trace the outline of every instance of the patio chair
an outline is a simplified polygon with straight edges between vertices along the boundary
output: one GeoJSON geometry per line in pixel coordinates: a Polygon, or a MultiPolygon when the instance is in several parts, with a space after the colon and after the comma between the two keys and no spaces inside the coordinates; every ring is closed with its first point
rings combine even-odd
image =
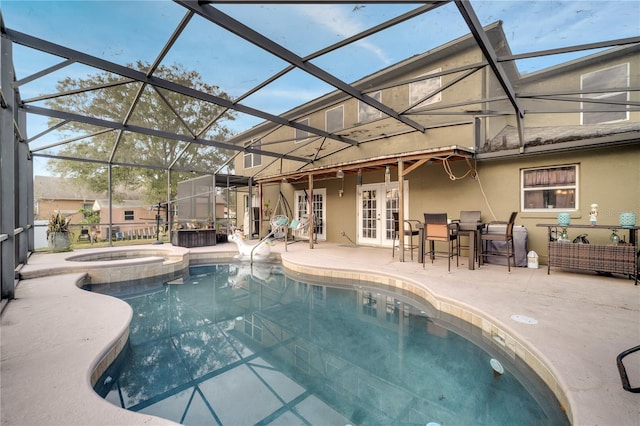
{"type": "MultiPolygon", "coordinates": [[[[477,239],[477,232],[481,229],[482,225],[481,218],[481,211],[460,211],[460,218],[452,220],[453,223],[459,223],[459,230],[461,233],[465,233],[473,231],[474,235],[477,239]]],[[[478,253],[479,253],[478,245],[477,242],[474,246],[474,258],[479,261],[478,253]]],[[[469,248],[468,244],[467,246],[460,245],[460,248],[464,248],[468,249],[469,248]]]]}
{"type": "Polygon", "coordinates": [[[89,232],[89,229],[85,228],[81,229],[79,236],[78,234],[77,242],[79,242],[82,240],[90,241],[91,243],[93,242],[91,236],[89,232]]]}
{"type": "Polygon", "coordinates": [[[509,261],[513,258],[514,267],[516,266],[515,261],[515,248],[513,236],[513,230],[517,212],[512,212],[508,222],[500,221],[492,221],[482,230],[481,235],[482,248],[481,259],[481,265],[485,261],[487,256],[502,256],[507,258],[507,262],[508,272],[510,272],[511,262],[509,261]],[[506,246],[504,251],[496,249],[492,243],[493,242],[503,242],[506,246]],[[494,225],[501,225],[499,227],[494,225]],[[492,225],[494,226],[492,230],[492,225]]]}
{"type": "Polygon", "coordinates": [[[423,263],[423,269],[425,266],[427,254],[431,258],[432,264],[436,256],[443,257],[445,252],[436,252],[435,247],[435,242],[446,242],[448,248],[446,255],[448,262],[448,271],[450,271],[451,259],[454,255],[456,258],[456,266],[459,266],[459,257],[460,247],[458,243],[458,233],[459,227],[457,223],[448,224],[446,213],[424,213],[424,227],[425,241],[429,243],[428,251],[425,244],[425,249],[423,263]]]}
{"type": "MultiPolygon", "coordinates": [[[[420,223],[418,220],[407,219],[403,221],[404,223],[404,231],[403,236],[409,236],[409,245],[405,245],[404,248],[406,250],[410,250],[411,261],[413,259],[413,253],[414,249],[418,248],[418,245],[414,243],[413,237],[419,235],[419,230],[416,225],[420,223]]],[[[392,212],[393,223],[392,242],[392,259],[395,254],[396,247],[399,247],[400,230],[399,221],[399,212],[392,212]],[[398,240],[398,244],[396,246],[396,240],[398,240]]]]}

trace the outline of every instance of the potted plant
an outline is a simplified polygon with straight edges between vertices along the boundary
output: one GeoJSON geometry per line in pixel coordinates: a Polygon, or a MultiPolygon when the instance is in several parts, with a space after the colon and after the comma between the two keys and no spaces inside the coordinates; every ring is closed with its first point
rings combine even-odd
{"type": "Polygon", "coordinates": [[[69,229],[69,223],[70,219],[65,218],[59,211],[51,215],[47,228],[47,238],[49,250],[55,252],[66,251],[70,251],[71,233],[69,229]]]}

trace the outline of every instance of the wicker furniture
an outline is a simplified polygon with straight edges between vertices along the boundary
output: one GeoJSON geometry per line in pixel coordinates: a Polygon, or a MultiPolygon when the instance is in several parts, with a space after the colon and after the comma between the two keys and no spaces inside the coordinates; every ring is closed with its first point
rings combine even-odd
{"type": "Polygon", "coordinates": [[[181,230],[174,230],[171,234],[171,241],[172,245],[177,246],[190,248],[195,247],[212,246],[217,244],[216,235],[216,229],[183,229],[181,230]]]}
{"type": "Polygon", "coordinates": [[[638,282],[638,232],[640,226],[625,227],[621,226],[595,225],[571,225],[563,226],[556,224],[538,224],[537,226],[548,228],[549,239],[548,248],[548,275],[552,266],[562,268],[621,274],[627,275],[635,281],[636,286],[638,282]],[[588,244],[561,242],[555,241],[554,235],[559,235],[559,228],[576,229],[619,231],[628,230],[628,242],[624,244],[588,244]]]}

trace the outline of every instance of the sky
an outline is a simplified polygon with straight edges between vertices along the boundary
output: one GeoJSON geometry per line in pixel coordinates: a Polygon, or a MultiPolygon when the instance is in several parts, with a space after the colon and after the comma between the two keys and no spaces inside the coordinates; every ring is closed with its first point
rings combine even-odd
{"type": "MultiPolygon", "coordinates": [[[[140,60],[153,62],[187,11],[172,1],[58,1],[0,0],[0,9],[6,27],[124,65],[140,60]]],[[[508,1],[504,0],[472,1],[472,5],[483,26],[502,19],[504,30],[513,53],[529,52],[640,35],[640,0],[558,1],[508,1]]],[[[218,9],[273,40],[299,56],[303,57],[393,17],[416,8],[416,4],[375,5],[354,3],[343,5],[216,5],[218,9]]],[[[451,3],[390,29],[311,61],[344,81],[349,83],[417,54],[422,53],[470,33],[455,4],[451,3]]],[[[288,64],[199,17],[194,17],[164,60],[166,64],[179,63],[200,73],[205,82],[218,86],[234,98],[239,96],[273,74],[285,68],[288,64]]],[[[243,100],[243,104],[275,114],[284,112],[334,90],[329,85],[295,70],[257,93],[243,100]]],[[[97,72],[81,65],[71,65],[20,87],[21,97],[27,99],[55,91],[55,82],[66,77],[81,77],[97,72]]],[[[18,45],[13,47],[14,65],[18,79],[24,78],[62,60],[18,45]]],[[[522,74],[595,52],[588,51],[519,61],[516,65],[522,74]]],[[[46,119],[29,116],[27,136],[31,137],[47,129],[46,119]]],[[[259,118],[241,116],[228,126],[239,132],[259,123],[259,118]]],[[[54,133],[34,143],[45,145],[57,140],[54,133]]],[[[35,174],[47,173],[41,165],[37,165],[35,174]]]]}

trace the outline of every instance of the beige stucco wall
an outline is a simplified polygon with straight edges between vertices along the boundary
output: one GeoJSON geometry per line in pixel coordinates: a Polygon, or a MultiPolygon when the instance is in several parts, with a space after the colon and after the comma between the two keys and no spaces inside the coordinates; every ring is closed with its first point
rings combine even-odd
{"type": "MultiPolygon", "coordinates": [[[[599,206],[598,225],[617,225],[620,212],[635,212],[640,218],[640,144],[629,146],[606,149],[588,150],[532,157],[521,160],[491,161],[480,163],[478,168],[481,181],[489,202],[496,214],[501,211],[501,220],[506,220],[507,212],[519,210],[520,195],[519,191],[520,169],[530,167],[542,167],[565,164],[579,164],[579,184],[578,195],[579,209],[571,214],[572,224],[589,224],[589,205],[596,202],[599,206]]],[[[546,228],[535,227],[540,223],[556,223],[557,213],[519,213],[516,223],[527,227],[529,235],[529,248],[541,254],[546,254],[546,228]]],[[[572,240],[579,233],[588,232],[590,241],[608,243],[609,231],[570,230],[569,236],[572,240]]],[[[485,210],[483,207],[483,219],[486,219],[485,210]]]]}
{"type": "MultiPolygon", "coordinates": [[[[387,135],[387,139],[380,139],[344,149],[349,144],[329,139],[320,139],[304,147],[310,140],[294,142],[295,129],[283,126],[270,132],[271,128],[265,130],[262,142],[269,151],[289,154],[297,157],[312,158],[316,157],[312,167],[317,167],[386,155],[454,145],[474,146],[472,116],[410,115],[410,119],[426,127],[433,126],[448,125],[445,127],[429,129],[424,133],[415,130],[408,134],[411,128],[393,119],[380,119],[370,123],[359,123],[358,110],[359,101],[352,99],[345,101],[328,104],[323,108],[295,119],[298,120],[308,119],[310,127],[326,130],[326,111],[339,106],[344,107],[344,130],[336,131],[336,134],[357,140],[365,139],[369,136],[387,135]],[[322,149],[318,154],[317,149],[322,142],[322,149]],[[401,132],[400,136],[392,136],[401,132]]],[[[433,61],[423,60],[422,67],[403,73],[390,73],[385,84],[391,84],[415,78],[429,72],[440,71],[482,62],[482,54],[478,48],[466,48],[457,50],[453,50],[433,61]]],[[[482,98],[484,87],[485,72],[478,71],[461,80],[441,93],[441,101],[429,106],[439,107],[482,98]]],[[[261,166],[244,169],[244,157],[241,153],[234,159],[235,172],[240,175],[262,177],[295,171],[302,167],[304,163],[292,161],[273,161],[272,157],[262,156],[261,166]]],[[[409,106],[410,84],[406,84],[382,89],[382,102],[396,111],[405,111],[409,106]]],[[[479,109],[479,104],[452,106],[446,111],[458,112],[479,109]]],[[[463,75],[467,71],[462,71],[440,77],[442,86],[463,75]]],[[[259,137],[259,135],[251,135],[245,142],[259,137]]]]}
{"type": "MultiPolygon", "coordinates": [[[[536,227],[542,223],[556,223],[557,212],[525,213],[520,212],[520,169],[532,167],[543,167],[566,164],[579,164],[578,210],[572,213],[572,224],[589,224],[588,210],[591,203],[599,203],[598,224],[617,225],[620,212],[635,212],[640,219],[640,145],[569,152],[551,155],[529,156],[506,160],[483,161],[477,165],[479,180],[468,176],[458,180],[451,180],[441,164],[423,165],[405,177],[409,182],[409,218],[423,220],[424,212],[447,212],[452,219],[458,218],[460,210],[482,210],[482,221],[506,220],[512,211],[519,211],[516,224],[527,227],[529,239],[529,250],[534,250],[541,256],[540,263],[546,263],[547,228],[536,227]]],[[[354,240],[356,236],[356,175],[347,174],[344,181],[344,193],[342,197],[337,196],[342,182],[338,179],[328,179],[314,182],[314,188],[327,188],[327,212],[326,223],[327,241],[348,243],[342,232],[354,240]]],[[[298,184],[272,184],[263,186],[264,198],[276,202],[281,188],[293,209],[293,189],[308,189],[308,182],[298,184]]],[[[591,242],[608,243],[609,231],[586,230],[591,242]]],[[[384,182],[384,176],[382,172],[363,174],[362,184],[384,182]]],[[[468,169],[466,162],[458,162],[450,165],[455,176],[462,177],[468,169]]],[[[586,231],[570,230],[570,238],[586,231]]],[[[397,170],[392,168],[391,180],[397,180],[397,170]]]]}
{"type": "MultiPolygon", "coordinates": [[[[600,207],[599,224],[617,225],[620,212],[631,211],[640,216],[640,141],[632,145],[593,149],[588,146],[580,150],[496,160],[483,160],[477,163],[478,180],[464,174],[469,170],[466,162],[451,163],[451,170],[459,179],[451,179],[441,164],[423,165],[405,177],[409,182],[408,218],[422,220],[424,212],[447,212],[450,218],[458,218],[460,210],[482,210],[482,221],[507,220],[512,211],[518,211],[517,224],[527,227],[529,238],[529,249],[539,253],[542,263],[546,262],[547,229],[535,225],[556,222],[558,212],[524,213],[520,211],[520,171],[524,168],[577,164],[579,168],[578,209],[571,214],[573,224],[588,224],[588,212],[590,203],[598,203],[600,207]]],[[[476,138],[473,124],[462,124],[390,137],[342,150],[338,154],[320,159],[308,168],[348,163],[353,161],[448,146],[474,147],[476,138]]],[[[544,78],[526,77],[516,89],[520,93],[539,93],[580,90],[580,75],[623,63],[629,63],[630,87],[640,86],[640,56],[628,53],[612,55],[608,59],[581,64],[572,64],[544,73],[544,78]]],[[[326,236],[329,242],[347,243],[345,235],[356,241],[357,186],[356,175],[347,174],[344,179],[344,192],[342,197],[337,196],[342,184],[340,179],[315,180],[313,188],[327,188],[326,236]]],[[[476,73],[443,92],[442,105],[487,96],[504,94],[497,81],[486,69],[476,73]]],[[[477,50],[462,50],[426,64],[423,70],[414,69],[405,75],[397,74],[393,78],[405,80],[437,68],[445,69],[482,60],[477,50]]],[[[525,127],[580,125],[580,113],[527,114],[524,119],[525,127]]],[[[263,166],[273,160],[263,157],[262,167],[244,170],[241,155],[236,161],[237,174],[250,176],[262,170],[256,177],[272,176],[300,169],[300,162],[275,161],[269,168],[263,166]]],[[[263,201],[270,200],[273,207],[281,190],[293,208],[293,190],[308,188],[308,181],[294,184],[264,184],[263,201]]],[[[482,119],[480,142],[493,137],[508,124],[517,126],[514,116],[498,116],[482,119]]],[[[382,91],[382,101],[399,112],[408,104],[409,88],[405,85],[382,91]]],[[[276,145],[284,152],[300,155],[300,151],[293,151],[293,129],[284,128],[268,136],[265,140],[290,141],[268,146],[272,151],[276,145]]],[[[345,102],[345,128],[357,124],[357,100],[345,102]]],[[[310,118],[310,126],[325,129],[325,109],[303,116],[310,118]]],[[[384,182],[381,171],[362,175],[362,184],[384,182]]],[[[592,242],[608,243],[609,231],[587,232],[592,242]]],[[[510,109],[509,101],[486,103],[485,108],[500,111],[510,109]]],[[[326,139],[321,157],[344,144],[326,139]]],[[[579,109],[580,103],[554,102],[554,108],[579,109]]],[[[640,122],[640,112],[631,112],[627,122],[640,122]]],[[[535,108],[537,101],[521,100],[525,109],[535,108]]],[[[442,118],[414,116],[426,124],[442,118]]],[[[640,101],[640,92],[630,92],[630,100],[640,101]]],[[[457,110],[480,109],[479,105],[466,105],[457,110]]],[[[569,236],[573,238],[584,231],[571,230],[569,236]]],[[[392,166],[392,180],[397,180],[397,169],[392,166]]],[[[446,76],[441,83],[446,84],[454,76],[446,76]]],[[[573,93],[567,96],[577,97],[581,95],[573,93]]]]}
{"type": "MultiPolygon", "coordinates": [[[[581,94],[576,94],[581,88],[581,75],[623,64],[629,64],[629,87],[638,87],[640,83],[640,55],[632,53],[605,61],[592,62],[580,67],[573,67],[569,66],[555,72],[548,72],[544,74],[544,78],[524,77],[515,89],[520,94],[568,93],[567,97],[578,98],[581,94]]],[[[581,115],[577,112],[570,113],[538,114],[534,112],[541,109],[547,109],[551,106],[556,111],[580,109],[581,104],[577,102],[543,101],[523,98],[519,101],[523,109],[527,111],[524,121],[525,127],[538,127],[576,125],[581,125],[581,115]]],[[[487,138],[493,138],[506,124],[517,126],[515,117],[511,116],[490,118],[486,120],[487,138]]],[[[628,95],[630,101],[640,102],[640,91],[631,91],[628,95]]],[[[629,121],[640,121],[640,111],[630,111],[629,116],[629,121]]],[[[490,85],[497,94],[495,80],[490,80],[494,83],[490,85]]]]}

